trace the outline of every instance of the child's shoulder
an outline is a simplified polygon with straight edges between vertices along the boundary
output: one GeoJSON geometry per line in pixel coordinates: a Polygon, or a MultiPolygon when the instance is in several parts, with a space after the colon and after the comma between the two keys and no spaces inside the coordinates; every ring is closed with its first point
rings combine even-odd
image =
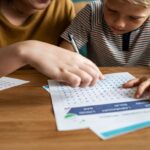
{"type": "Polygon", "coordinates": [[[50,8],[53,7],[56,9],[59,9],[57,8],[62,9],[63,9],[67,7],[71,7],[70,6],[72,7],[73,6],[73,2],[70,0],[52,0],[50,5],[49,6],[50,8]]]}
{"type": "Polygon", "coordinates": [[[99,10],[100,12],[103,8],[103,0],[95,0],[92,2],[87,4],[84,9],[90,10],[91,12],[92,13],[96,15],[95,13],[98,12],[99,14],[99,10]]]}
{"type": "Polygon", "coordinates": [[[97,22],[101,21],[101,19],[103,15],[103,0],[97,0],[90,3],[91,12],[91,16],[94,20],[93,19],[93,23],[96,18],[96,22],[99,21],[97,22]]]}
{"type": "Polygon", "coordinates": [[[96,0],[92,2],[91,1],[90,5],[93,6],[97,8],[101,8],[103,5],[103,0],[96,0]]]}

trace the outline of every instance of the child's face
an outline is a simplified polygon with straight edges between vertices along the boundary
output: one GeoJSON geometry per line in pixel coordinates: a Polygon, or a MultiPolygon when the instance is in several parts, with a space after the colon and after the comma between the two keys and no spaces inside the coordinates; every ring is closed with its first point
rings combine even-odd
{"type": "Polygon", "coordinates": [[[47,6],[48,8],[49,3],[50,5],[51,0],[20,0],[16,2],[19,3],[20,3],[25,7],[29,9],[41,10],[46,8],[47,6]]]}
{"type": "Polygon", "coordinates": [[[137,5],[126,2],[122,2],[121,0],[105,0],[104,3],[104,18],[108,26],[109,26],[113,33],[118,34],[122,34],[127,33],[134,30],[138,28],[149,18],[150,14],[150,7],[146,8],[142,6],[137,5]]]}

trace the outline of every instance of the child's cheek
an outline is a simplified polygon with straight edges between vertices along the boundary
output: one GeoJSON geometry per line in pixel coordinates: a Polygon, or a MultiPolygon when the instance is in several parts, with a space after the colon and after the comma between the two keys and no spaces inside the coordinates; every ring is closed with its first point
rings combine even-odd
{"type": "Polygon", "coordinates": [[[104,17],[105,21],[109,27],[112,23],[113,21],[113,20],[110,14],[108,13],[104,13],[104,17]]]}

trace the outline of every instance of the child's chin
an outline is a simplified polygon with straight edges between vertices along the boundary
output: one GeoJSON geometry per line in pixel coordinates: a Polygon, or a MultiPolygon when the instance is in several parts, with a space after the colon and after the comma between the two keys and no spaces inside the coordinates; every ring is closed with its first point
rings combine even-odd
{"type": "Polygon", "coordinates": [[[121,35],[125,34],[125,32],[112,32],[117,35],[121,35]]]}
{"type": "Polygon", "coordinates": [[[44,0],[46,1],[39,1],[35,4],[33,4],[33,8],[36,9],[41,10],[47,8],[50,3],[50,1],[48,0],[44,0]],[[45,2],[45,3],[44,4],[44,2],[45,2]]]}
{"type": "Polygon", "coordinates": [[[121,35],[126,33],[128,32],[116,30],[112,30],[113,33],[117,35],[121,35]]]}

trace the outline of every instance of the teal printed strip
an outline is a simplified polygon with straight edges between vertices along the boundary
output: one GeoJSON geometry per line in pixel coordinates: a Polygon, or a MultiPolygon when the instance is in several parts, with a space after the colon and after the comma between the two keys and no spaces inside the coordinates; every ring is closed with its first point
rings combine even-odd
{"type": "Polygon", "coordinates": [[[150,126],[150,121],[146,121],[148,122],[145,122],[133,125],[127,127],[121,128],[114,130],[109,131],[101,133],[100,132],[100,136],[104,139],[108,139],[113,137],[119,135],[134,131],[140,129],[145,128],[150,126]]]}
{"type": "Polygon", "coordinates": [[[42,86],[48,93],[49,91],[49,86],[47,85],[43,86],[42,86]]]}
{"type": "Polygon", "coordinates": [[[46,85],[42,87],[45,89],[48,89],[49,87],[50,86],[46,85]]]}

